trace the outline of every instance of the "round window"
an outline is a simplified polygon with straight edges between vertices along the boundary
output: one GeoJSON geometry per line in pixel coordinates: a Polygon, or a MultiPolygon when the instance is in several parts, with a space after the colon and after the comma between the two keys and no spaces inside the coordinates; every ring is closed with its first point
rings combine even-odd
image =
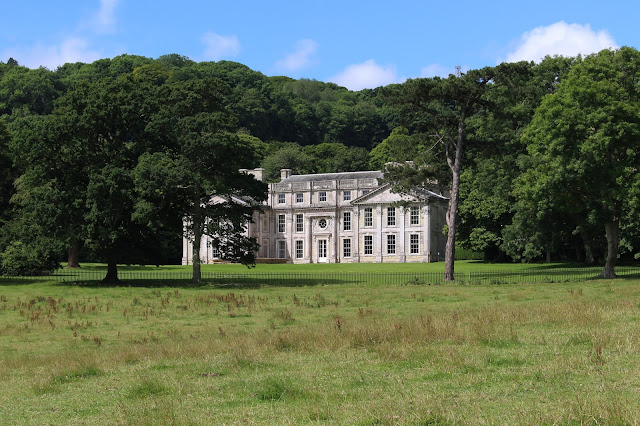
{"type": "Polygon", "coordinates": [[[320,221],[318,223],[320,228],[325,229],[327,227],[327,223],[326,219],[320,219],[320,221]]]}

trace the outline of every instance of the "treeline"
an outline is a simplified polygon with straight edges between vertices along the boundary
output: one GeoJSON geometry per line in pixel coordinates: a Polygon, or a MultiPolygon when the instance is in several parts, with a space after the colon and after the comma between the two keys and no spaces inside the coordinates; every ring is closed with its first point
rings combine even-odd
{"type": "Polygon", "coordinates": [[[194,237],[204,234],[217,235],[220,250],[227,259],[251,264],[256,242],[241,237],[243,223],[257,207],[245,200],[261,201],[264,197],[265,185],[248,182],[238,169],[264,166],[268,180],[278,180],[281,168],[291,167],[301,174],[368,169],[368,151],[389,133],[382,107],[374,91],[355,93],[332,84],[281,77],[269,78],[238,63],[221,61],[197,63],[179,55],[169,55],[154,59],[125,55],[88,64],[66,64],[53,71],[43,68],[30,70],[12,59],[0,65],[0,215],[0,269],[4,274],[29,274],[53,269],[64,256],[72,268],[82,259],[109,263],[111,277],[116,277],[116,263],[176,263],[181,257],[182,218],[189,218],[187,233],[194,237]],[[209,202],[213,195],[219,196],[216,203],[209,202]]]}
{"type": "MultiPolygon", "coordinates": [[[[175,54],[154,59],[125,55],[88,64],[66,64],[55,70],[25,68],[12,59],[0,65],[0,250],[2,273],[22,273],[51,269],[66,252],[71,267],[81,258],[116,263],[165,263],[179,260],[183,217],[192,217],[195,200],[207,200],[212,194],[257,193],[262,189],[237,180],[237,168],[265,167],[268,180],[277,181],[280,168],[292,168],[297,174],[379,169],[387,162],[415,161],[413,171],[399,170],[388,175],[399,191],[413,191],[427,182],[458,189],[457,207],[452,205],[453,231],[457,246],[483,252],[487,260],[522,261],[557,260],[600,262],[610,255],[612,239],[605,236],[616,234],[615,254],[631,258],[638,250],[638,135],[637,50],[625,48],[583,58],[547,58],[538,64],[522,62],[470,71],[459,77],[417,79],[377,89],[353,92],[331,83],[266,76],[236,62],[196,62],[175,54]]],[[[252,209],[215,212],[212,205],[203,216],[229,219],[232,211],[238,224],[252,209]]],[[[228,255],[244,261],[252,243],[237,241],[245,249],[228,255]]]]}

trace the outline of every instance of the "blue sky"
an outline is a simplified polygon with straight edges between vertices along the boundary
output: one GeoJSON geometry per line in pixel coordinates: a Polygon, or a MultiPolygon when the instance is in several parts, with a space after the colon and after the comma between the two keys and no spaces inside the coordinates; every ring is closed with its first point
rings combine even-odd
{"type": "Polygon", "coordinates": [[[76,0],[50,1],[33,0],[24,2],[10,1],[2,6],[4,18],[0,27],[0,62],[12,57],[21,64],[34,68],[42,65],[52,69],[66,62],[91,62],[97,59],[127,53],[156,58],[162,54],[177,53],[197,61],[226,59],[240,62],[267,75],[283,75],[332,81],[354,90],[399,82],[409,78],[450,74],[458,64],[465,70],[521,59],[537,61],[547,54],[587,54],[609,47],[629,46],[638,47],[640,2],[612,0],[607,2],[585,0],[577,1],[539,0],[535,2],[497,1],[490,2],[409,0],[383,1],[312,1],[258,1],[76,0]]]}

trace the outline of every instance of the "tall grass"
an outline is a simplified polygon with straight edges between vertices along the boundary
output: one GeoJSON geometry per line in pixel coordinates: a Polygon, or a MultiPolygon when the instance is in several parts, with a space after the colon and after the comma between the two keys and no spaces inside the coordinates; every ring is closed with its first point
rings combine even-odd
{"type": "Polygon", "coordinates": [[[0,416],[7,423],[107,423],[166,424],[257,423],[413,424],[444,423],[639,423],[640,391],[634,379],[640,375],[637,354],[640,350],[640,281],[622,280],[536,285],[351,286],[345,285],[237,289],[211,288],[80,287],[39,283],[0,287],[0,416]]]}

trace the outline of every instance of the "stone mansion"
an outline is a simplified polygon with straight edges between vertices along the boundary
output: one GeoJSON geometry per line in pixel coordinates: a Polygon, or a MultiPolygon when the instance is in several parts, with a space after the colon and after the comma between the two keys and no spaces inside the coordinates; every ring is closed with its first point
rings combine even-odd
{"type": "MultiPolygon", "coordinates": [[[[260,248],[257,254],[257,262],[315,263],[390,262],[433,262],[443,259],[446,239],[443,234],[448,198],[434,191],[425,190],[427,202],[420,203],[411,197],[392,193],[389,184],[382,184],[377,180],[383,176],[382,171],[370,171],[300,175],[292,175],[290,169],[281,169],[281,182],[269,184],[268,197],[261,212],[255,214],[253,223],[248,224],[247,233],[258,241],[260,248]]],[[[201,250],[202,263],[212,263],[218,261],[216,250],[210,245],[208,236],[203,236],[201,250]]],[[[193,252],[191,242],[184,237],[182,264],[190,264],[193,252]]],[[[263,180],[263,169],[242,170],[254,175],[256,179],[263,180]]]]}

